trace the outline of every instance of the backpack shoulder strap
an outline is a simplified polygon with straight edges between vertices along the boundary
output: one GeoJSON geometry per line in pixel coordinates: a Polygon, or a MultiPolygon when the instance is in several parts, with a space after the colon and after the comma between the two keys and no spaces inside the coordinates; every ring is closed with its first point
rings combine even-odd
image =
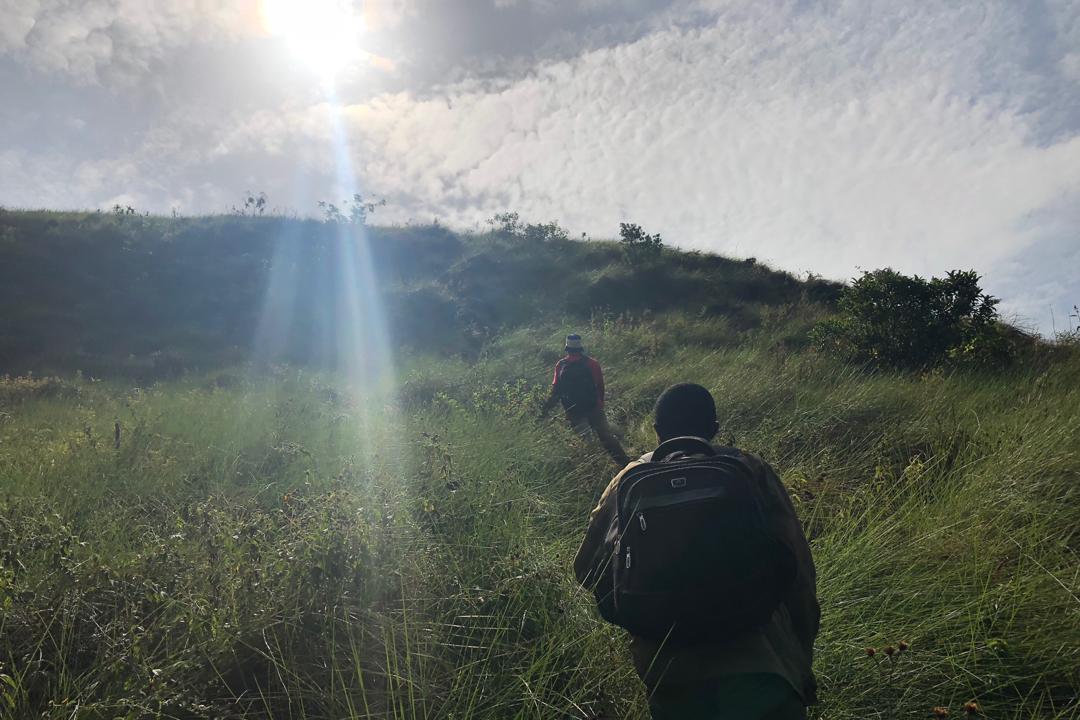
{"type": "Polygon", "coordinates": [[[697,455],[703,454],[712,457],[718,454],[715,448],[703,438],[691,436],[682,436],[671,438],[661,443],[653,452],[651,456],[651,462],[663,462],[676,454],[697,455]]]}

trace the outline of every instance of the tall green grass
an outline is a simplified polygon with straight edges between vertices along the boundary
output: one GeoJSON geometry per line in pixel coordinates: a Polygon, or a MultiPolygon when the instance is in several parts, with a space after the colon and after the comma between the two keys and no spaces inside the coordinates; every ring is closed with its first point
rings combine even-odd
{"type": "MultiPolygon", "coordinates": [[[[472,363],[401,357],[394,401],[336,378],[291,370],[253,377],[237,371],[142,388],[72,379],[47,392],[11,392],[0,412],[0,716],[18,718],[645,718],[645,697],[629,663],[622,633],[598,620],[588,594],[575,587],[569,566],[592,505],[614,470],[596,443],[573,436],[560,422],[535,420],[563,326],[555,322],[502,335],[472,363]]],[[[771,309],[759,331],[739,334],[721,317],[596,318],[582,330],[608,373],[611,416],[635,452],[651,449],[648,409],[663,386],[683,380],[705,383],[718,399],[723,439],[760,454],[777,468],[797,503],[817,561],[823,616],[815,666],[821,686],[820,718],[913,718],[976,699],[987,718],[1080,717],[1080,582],[1077,550],[1080,425],[1080,359],[1030,363],[998,375],[867,373],[804,351],[800,340],[816,309],[771,309]],[[903,640],[910,648],[889,658],[882,650],[903,640]]]]}

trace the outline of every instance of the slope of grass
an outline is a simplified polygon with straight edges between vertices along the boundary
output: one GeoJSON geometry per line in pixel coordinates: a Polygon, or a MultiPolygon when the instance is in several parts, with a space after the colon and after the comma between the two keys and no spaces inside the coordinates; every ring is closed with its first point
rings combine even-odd
{"type": "Polygon", "coordinates": [[[612,242],[530,241],[502,232],[459,235],[439,226],[376,228],[275,217],[170,218],[84,213],[16,212],[0,210],[0,374],[84,371],[88,376],[137,378],[141,383],[239,363],[255,355],[264,361],[339,368],[342,352],[354,352],[343,329],[359,325],[347,301],[359,292],[368,293],[381,304],[393,344],[423,353],[472,357],[476,349],[500,334],[556,318],[587,320],[596,308],[611,313],[682,310],[725,319],[738,331],[756,326],[764,309],[786,305],[806,297],[821,303],[835,296],[838,285],[822,281],[804,282],[751,261],[671,251],[633,268],[621,262],[619,248],[612,242]]]}
{"type": "Polygon", "coordinates": [[[613,243],[529,242],[502,231],[460,236],[439,227],[369,228],[277,218],[170,218],[0,211],[0,373],[38,372],[37,376],[0,379],[0,718],[643,718],[648,713],[620,631],[602,623],[568,569],[589,510],[614,470],[595,443],[575,437],[557,420],[535,420],[563,333],[579,329],[607,370],[610,416],[635,452],[652,449],[649,410],[659,391],[675,381],[699,381],[715,393],[721,414],[721,439],[765,456],[790,488],[814,549],[824,616],[816,660],[823,718],[907,717],[976,699],[988,718],[1080,718],[1080,581],[1077,554],[1080,423],[1080,357],[1066,346],[1042,356],[1031,349],[1007,372],[903,374],[852,369],[808,350],[808,330],[828,313],[835,284],[802,281],[750,261],[668,251],[643,266],[627,267],[613,243]],[[359,285],[382,309],[396,355],[392,376],[351,378],[330,370],[364,333],[342,300],[359,285]]]}
{"type": "MultiPolygon", "coordinates": [[[[648,714],[620,632],[598,620],[588,595],[574,586],[569,566],[589,510],[613,469],[595,443],[574,437],[559,423],[534,420],[564,324],[553,317],[494,335],[472,362],[412,354],[399,358],[394,383],[360,389],[337,377],[290,368],[256,376],[239,370],[192,376],[138,390],[120,381],[6,382],[0,399],[0,714],[18,718],[269,717],[282,718],[644,718],[648,714]]],[[[723,437],[770,460],[790,488],[813,544],[824,612],[815,665],[823,691],[816,715],[829,718],[921,717],[933,706],[977,700],[988,718],[1080,717],[1080,581],[1077,554],[1080,423],[1080,358],[1028,364],[997,375],[865,373],[804,351],[805,330],[824,310],[798,302],[762,311],[755,331],[742,332],[724,315],[674,313],[576,322],[607,369],[612,415],[635,452],[651,449],[648,411],[659,389],[674,381],[699,381],[715,392],[723,437]],[[911,647],[901,655],[865,654],[903,640],[911,647]]]]}

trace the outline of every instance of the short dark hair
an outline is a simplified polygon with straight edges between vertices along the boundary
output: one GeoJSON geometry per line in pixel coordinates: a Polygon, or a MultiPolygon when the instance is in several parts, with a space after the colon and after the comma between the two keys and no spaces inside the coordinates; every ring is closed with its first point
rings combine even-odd
{"type": "Polygon", "coordinates": [[[700,385],[691,383],[679,383],[668,388],[659,396],[654,407],[654,426],[661,440],[682,436],[693,436],[711,439],[717,434],[717,419],[715,401],[707,389],[700,385]]]}

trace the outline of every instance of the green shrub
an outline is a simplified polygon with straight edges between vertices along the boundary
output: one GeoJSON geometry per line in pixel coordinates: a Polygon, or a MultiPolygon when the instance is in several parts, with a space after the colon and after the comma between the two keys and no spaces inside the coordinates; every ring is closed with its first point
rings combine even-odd
{"type": "Polygon", "coordinates": [[[522,239],[528,242],[565,242],[569,240],[568,232],[555,220],[545,223],[527,223],[522,221],[518,212],[511,212],[507,211],[495,215],[486,222],[491,226],[494,232],[511,237],[522,239]]]}
{"type": "Polygon", "coordinates": [[[842,292],[839,302],[839,314],[818,324],[811,336],[819,348],[853,361],[870,363],[874,365],[922,369],[950,362],[960,364],[997,365],[1008,359],[1012,349],[1000,329],[996,307],[999,300],[982,292],[976,271],[950,271],[945,278],[924,279],[917,276],[906,276],[890,268],[866,272],[842,292]]]}
{"type": "Polygon", "coordinates": [[[620,223],[620,240],[624,261],[631,265],[637,265],[656,258],[660,255],[663,246],[663,242],[659,233],[649,235],[639,225],[631,223],[620,223]]]}

